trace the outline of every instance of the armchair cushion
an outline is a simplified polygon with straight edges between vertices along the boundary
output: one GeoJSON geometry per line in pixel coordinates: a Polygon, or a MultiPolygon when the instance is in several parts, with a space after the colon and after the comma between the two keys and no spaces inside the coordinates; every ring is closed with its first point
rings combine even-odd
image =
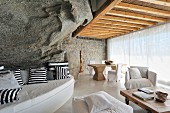
{"type": "Polygon", "coordinates": [[[130,68],[138,68],[141,74],[142,78],[148,78],[148,67],[135,66],[130,66],[130,68]]]}
{"type": "Polygon", "coordinates": [[[125,85],[126,89],[133,89],[147,87],[152,87],[153,86],[150,80],[145,78],[142,78],[138,79],[130,79],[129,81],[125,82],[125,85]]]}
{"type": "Polygon", "coordinates": [[[141,75],[141,74],[138,68],[129,68],[129,72],[131,80],[132,79],[137,79],[142,78],[141,75]]]}

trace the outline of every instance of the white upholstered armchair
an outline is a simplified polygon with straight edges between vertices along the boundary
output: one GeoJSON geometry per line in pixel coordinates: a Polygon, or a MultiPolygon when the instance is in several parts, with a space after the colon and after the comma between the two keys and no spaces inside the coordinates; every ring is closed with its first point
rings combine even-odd
{"type": "Polygon", "coordinates": [[[154,72],[148,70],[148,67],[147,67],[131,66],[130,67],[126,73],[125,78],[125,86],[127,90],[129,89],[133,89],[147,87],[156,86],[157,76],[158,75],[154,72]]]}

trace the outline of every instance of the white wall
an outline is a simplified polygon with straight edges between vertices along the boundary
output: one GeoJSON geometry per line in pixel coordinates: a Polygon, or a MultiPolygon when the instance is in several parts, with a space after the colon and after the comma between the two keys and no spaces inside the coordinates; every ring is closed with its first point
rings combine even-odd
{"type": "Polygon", "coordinates": [[[158,75],[158,79],[164,82],[165,83],[170,85],[170,23],[166,24],[136,32],[122,36],[116,38],[108,39],[107,41],[108,45],[107,46],[108,50],[107,51],[108,55],[108,59],[112,60],[116,63],[125,63],[129,65],[148,66],[150,70],[156,71],[158,75]]]}

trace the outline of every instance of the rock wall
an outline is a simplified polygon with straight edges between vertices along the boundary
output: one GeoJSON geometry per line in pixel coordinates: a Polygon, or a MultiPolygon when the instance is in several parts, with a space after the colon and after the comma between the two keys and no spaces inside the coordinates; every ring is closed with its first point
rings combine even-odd
{"type": "Polygon", "coordinates": [[[16,67],[20,66],[22,68],[35,67],[39,67],[44,63],[48,61],[63,61],[64,59],[63,57],[65,53],[62,48],[59,47],[62,42],[62,40],[75,30],[80,25],[87,19],[89,23],[92,18],[91,10],[89,6],[88,0],[30,0],[0,0],[0,64],[9,67],[16,67]]]}
{"type": "Polygon", "coordinates": [[[97,40],[89,38],[82,38],[80,37],[79,39],[73,38],[65,38],[61,44],[60,46],[62,51],[63,50],[68,54],[66,55],[68,62],[69,60],[70,73],[77,79],[79,71],[80,71],[80,50],[82,53],[83,67],[83,73],[85,74],[89,74],[89,72],[87,64],[89,64],[91,60],[93,60],[97,63],[101,63],[103,62],[101,61],[106,59],[106,45],[105,40],[97,40]]]}

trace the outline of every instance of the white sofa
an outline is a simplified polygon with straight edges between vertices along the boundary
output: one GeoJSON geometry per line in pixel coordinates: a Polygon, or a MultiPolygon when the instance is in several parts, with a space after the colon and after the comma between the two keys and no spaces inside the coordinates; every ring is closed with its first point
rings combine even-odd
{"type": "Polygon", "coordinates": [[[35,84],[27,85],[22,86],[22,90],[20,93],[20,97],[18,101],[16,102],[10,103],[3,105],[0,106],[0,113],[52,113],[56,111],[59,108],[72,96],[74,88],[74,82],[75,82],[73,77],[69,78],[61,80],[54,80],[48,81],[48,83],[35,84]]]}

